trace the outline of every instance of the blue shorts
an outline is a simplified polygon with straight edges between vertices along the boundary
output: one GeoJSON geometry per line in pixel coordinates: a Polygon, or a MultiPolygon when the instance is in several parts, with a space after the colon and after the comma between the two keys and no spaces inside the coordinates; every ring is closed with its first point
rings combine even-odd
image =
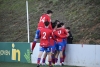
{"type": "Polygon", "coordinates": [[[65,51],[67,43],[67,40],[65,39],[63,39],[64,45],[63,51],[65,51]]]}
{"type": "Polygon", "coordinates": [[[52,45],[54,46],[50,46],[52,54],[53,53],[54,53],[56,49],[55,45],[57,44],[52,45]]]}
{"type": "Polygon", "coordinates": [[[45,51],[46,52],[50,52],[51,51],[51,47],[40,47],[40,49],[39,50],[43,52],[45,51]]]}
{"type": "Polygon", "coordinates": [[[64,46],[64,42],[63,41],[61,42],[57,42],[56,45],[56,50],[59,51],[63,51],[64,46]]]}
{"type": "Polygon", "coordinates": [[[39,38],[40,30],[36,30],[35,37],[35,39],[39,39],[40,37],[39,38]]]}
{"type": "Polygon", "coordinates": [[[68,40],[64,39],[63,38],[64,46],[66,46],[67,42],[67,41],[68,40]]]}

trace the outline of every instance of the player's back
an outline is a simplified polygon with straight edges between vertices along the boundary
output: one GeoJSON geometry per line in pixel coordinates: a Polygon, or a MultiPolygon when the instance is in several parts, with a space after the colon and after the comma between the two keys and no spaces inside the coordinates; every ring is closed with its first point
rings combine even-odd
{"type": "Polygon", "coordinates": [[[68,33],[65,28],[60,28],[59,30],[63,31],[61,33],[61,35],[67,35],[68,33]]]}
{"type": "Polygon", "coordinates": [[[52,36],[50,38],[49,42],[52,47],[55,43],[56,38],[55,37],[53,33],[54,29],[52,29],[52,36]]]}
{"type": "Polygon", "coordinates": [[[40,31],[40,37],[41,35],[40,42],[40,46],[44,47],[48,47],[49,45],[49,39],[51,35],[52,37],[52,30],[51,30],[47,28],[42,28],[40,31]]]}
{"type": "Polygon", "coordinates": [[[46,14],[43,14],[40,18],[39,22],[38,23],[38,27],[43,27],[44,28],[45,27],[44,22],[49,21],[47,22],[51,22],[51,18],[46,14]]]}
{"type": "Polygon", "coordinates": [[[53,46],[55,42],[56,41],[52,38],[54,37],[50,37],[49,44],[50,42],[50,46],[53,46]]]}
{"type": "Polygon", "coordinates": [[[57,42],[60,42],[64,39],[62,38],[66,38],[66,34],[64,33],[66,33],[65,29],[61,28],[57,29],[55,32],[54,30],[54,34],[56,37],[57,42]]]}

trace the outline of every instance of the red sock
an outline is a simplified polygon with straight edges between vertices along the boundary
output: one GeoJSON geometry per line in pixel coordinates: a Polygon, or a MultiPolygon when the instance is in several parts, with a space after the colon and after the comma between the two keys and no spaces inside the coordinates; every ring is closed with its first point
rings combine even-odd
{"type": "Polygon", "coordinates": [[[52,65],[50,60],[49,62],[49,66],[51,66],[52,65]]]}
{"type": "Polygon", "coordinates": [[[64,47],[63,54],[63,58],[62,62],[64,62],[66,56],[65,52],[65,48],[64,47]]]}
{"type": "Polygon", "coordinates": [[[56,57],[52,56],[52,63],[55,64],[55,58],[56,57]]]}
{"type": "Polygon", "coordinates": [[[33,51],[36,44],[36,41],[32,42],[32,51],[33,51]]]}
{"type": "Polygon", "coordinates": [[[37,64],[41,64],[40,63],[41,58],[38,58],[37,60],[37,64]]]}
{"type": "Polygon", "coordinates": [[[55,59],[55,63],[57,63],[58,59],[56,57],[55,59]]]}
{"type": "Polygon", "coordinates": [[[56,58],[52,59],[52,63],[55,64],[55,59],[56,58]]]}
{"type": "Polygon", "coordinates": [[[64,62],[63,61],[63,58],[60,58],[60,63],[64,62]]]}
{"type": "Polygon", "coordinates": [[[65,54],[63,57],[63,63],[65,59],[65,54]]]}
{"type": "Polygon", "coordinates": [[[45,58],[43,58],[42,63],[45,63],[45,58]]]}

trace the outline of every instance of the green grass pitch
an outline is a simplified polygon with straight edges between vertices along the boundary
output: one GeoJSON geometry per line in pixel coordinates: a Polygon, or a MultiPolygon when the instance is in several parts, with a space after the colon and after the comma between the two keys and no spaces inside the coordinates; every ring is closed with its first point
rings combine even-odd
{"type": "MultiPolygon", "coordinates": [[[[0,67],[37,67],[37,65],[35,64],[28,63],[24,63],[12,62],[0,62],[0,67]]],[[[52,66],[55,67],[78,67],[76,66],[52,66]]],[[[42,67],[50,67],[46,65],[44,66],[39,66],[42,67]]]]}

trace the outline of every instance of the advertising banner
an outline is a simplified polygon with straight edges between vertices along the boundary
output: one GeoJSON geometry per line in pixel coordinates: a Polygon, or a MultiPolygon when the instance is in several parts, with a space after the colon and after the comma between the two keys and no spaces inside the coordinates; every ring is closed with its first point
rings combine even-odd
{"type": "Polygon", "coordinates": [[[25,62],[30,63],[30,43],[26,43],[22,42],[23,43],[19,42],[13,42],[15,43],[11,42],[0,42],[0,61],[9,62],[25,62]]]}

